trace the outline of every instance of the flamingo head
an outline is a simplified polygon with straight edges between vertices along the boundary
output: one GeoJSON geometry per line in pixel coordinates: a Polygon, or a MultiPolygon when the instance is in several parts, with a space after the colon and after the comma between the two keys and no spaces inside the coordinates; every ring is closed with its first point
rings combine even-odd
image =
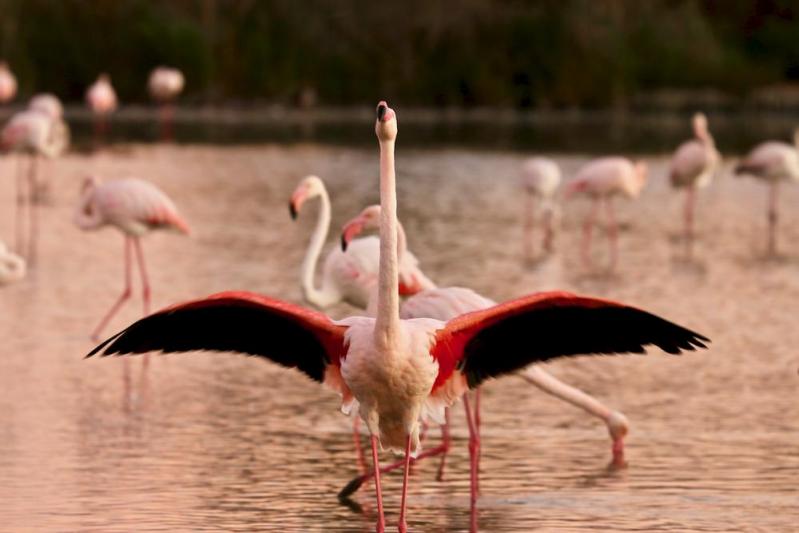
{"type": "Polygon", "coordinates": [[[357,216],[345,224],[342,229],[341,240],[342,251],[346,251],[349,244],[352,240],[364,231],[368,229],[373,229],[379,227],[379,222],[381,211],[380,205],[373,205],[366,208],[357,216]]]}
{"type": "Polygon", "coordinates": [[[707,118],[705,114],[701,112],[698,112],[693,115],[692,122],[693,131],[696,138],[704,142],[712,141],[709,131],[707,118]]]}
{"type": "Polygon", "coordinates": [[[626,417],[621,412],[613,411],[607,420],[607,425],[610,436],[613,442],[612,448],[613,458],[612,465],[619,467],[625,465],[624,452],[624,439],[627,435],[629,431],[629,423],[626,417]]]}
{"type": "Polygon", "coordinates": [[[304,178],[295,189],[291,196],[289,204],[289,211],[292,219],[296,219],[305,201],[316,196],[321,195],[324,189],[324,185],[320,178],[314,175],[309,175],[304,178]]]}
{"type": "Polygon", "coordinates": [[[376,119],[375,131],[377,136],[380,141],[392,141],[396,140],[397,132],[397,124],[396,115],[393,109],[390,108],[385,101],[380,101],[377,106],[376,111],[377,118],[376,119]]]}

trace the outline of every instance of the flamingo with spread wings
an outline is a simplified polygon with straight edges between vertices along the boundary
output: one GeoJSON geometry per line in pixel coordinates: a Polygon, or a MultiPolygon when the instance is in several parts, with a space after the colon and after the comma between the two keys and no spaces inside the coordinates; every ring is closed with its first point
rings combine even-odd
{"type": "Polygon", "coordinates": [[[444,408],[465,392],[487,380],[554,357],[596,353],[643,353],[649,343],[674,354],[704,346],[705,337],[647,312],[615,302],[558,292],[533,294],[478,311],[461,315],[448,322],[431,319],[401,319],[399,311],[396,201],[394,154],[397,126],[395,112],[382,101],[377,106],[376,132],[380,146],[380,195],[382,210],[380,228],[380,255],[376,318],[357,316],[335,322],[322,313],[271,298],[248,293],[229,292],[171,307],[142,319],[100,344],[90,354],[112,355],[154,351],[177,352],[197,350],[233,351],[263,357],[282,365],[296,368],[317,381],[327,383],[342,395],[345,411],[356,406],[370,433],[377,496],[378,532],[385,530],[378,456],[379,446],[404,451],[405,467],[398,531],[406,532],[406,503],[410,458],[420,451],[419,430],[423,411],[443,423],[444,408]]]}

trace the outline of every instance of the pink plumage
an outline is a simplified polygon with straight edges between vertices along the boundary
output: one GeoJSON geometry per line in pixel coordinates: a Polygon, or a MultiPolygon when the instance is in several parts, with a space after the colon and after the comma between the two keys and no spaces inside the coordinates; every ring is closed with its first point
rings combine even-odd
{"type": "Polygon", "coordinates": [[[16,78],[10,70],[5,62],[0,62],[0,104],[8,102],[13,99],[17,91],[17,82],[16,78]]]}

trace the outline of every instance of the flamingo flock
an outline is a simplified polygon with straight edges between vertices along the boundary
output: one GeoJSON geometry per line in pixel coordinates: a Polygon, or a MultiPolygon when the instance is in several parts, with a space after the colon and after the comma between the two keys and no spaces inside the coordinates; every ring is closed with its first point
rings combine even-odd
{"type": "MultiPolygon", "coordinates": [[[[167,230],[188,235],[191,229],[172,200],[151,182],[123,176],[104,182],[93,174],[84,180],[74,214],[74,224],[86,232],[112,226],[123,234],[124,289],[89,335],[97,343],[117,312],[133,294],[133,269],[139,270],[144,317],[98,344],[86,357],[166,352],[217,351],[253,355],[297,371],[335,391],[341,398],[340,410],[353,418],[356,452],[365,469],[339,494],[348,498],[366,482],[373,482],[377,513],[375,531],[386,531],[381,476],[400,468],[404,473],[396,521],[398,532],[408,531],[408,492],[412,462],[439,456],[438,480],[442,479],[451,444],[449,408],[457,402],[463,403],[469,436],[471,529],[477,531],[481,444],[480,386],[488,380],[514,376],[602,421],[610,435],[612,466],[625,466],[625,439],[631,426],[625,415],[576,387],[564,383],[541,368],[541,363],[560,357],[642,353],[651,345],[671,355],[706,348],[707,336],[626,303],[558,291],[530,293],[499,303],[465,286],[439,287],[423,270],[397,214],[396,144],[399,130],[396,112],[382,100],[376,107],[374,128],[378,143],[379,203],[365,208],[341,228],[340,240],[328,250],[320,270],[320,259],[331,228],[332,202],[323,180],[313,174],[302,179],[289,198],[289,213],[296,220],[314,200],[318,205],[316,220],[300,270],[299,284],[304,298],[314,309],[247,291],[228,291],[170,306],[150,315],[151,289],[140,239],[155,230],[167,230]],[[423,427],[439,424],[442,437],[440,445],[423,449],[423,427]],[[324,311],[342,302],[360,310],[341,320],[332,320],[324,311]],[[360,422],[368,435],[371,465],[366,468],[361,446],[360,422]],[[398,452],[403,459],[381,466],[381,451],[398,452]]],[[[554,253],[562,199],[588,198],[592,204],[583,226],[582,259],[592,268],[591,238],[603,208],[607,222],[609,270],[617,269],[620,253],[615,198],[637,199],[650,177],[646,163],[615,155],[590,160],[566,180],[556,162],[541,156],[525,160],[520,167],[525,203],[523,217],[523,251],[526,258],[554,253]],[[535,243],[537,227],[541,231],[540,245],[535,243]]],[[[35,94],[25,110],[13,114],[0,133],[1,149],[19,154],[15,252],[0,242],[0,285],[20,281],[36,262],[38,170],[40,158],[56,159],[69,148],[70,137],[61,102],[53,94],[35,94]]],[[[684,190],[683,231],[689,255],[693,251],[697,191],[710,185],[722,162],[705,115],[698,112],[692,119],[693,137],[676,148],[667,173],[674,189],[684,190]]],[[[735,173],[762,179],[769,184],[767,252],[776,255],[779,183],[799,180],[799,129],[792,144],[770,141],[757,146],[735,167],[735,173]]],[[[147,84],[152,98],[159,103],[163,138],[172,137],[173,103],[186,83],[179,70],[160,66],[153,71],[147,84]]],[[[102,73],[86,92],[86,101],[94,115],[97,138],[106,132],[106,120],[119,104],[109,77],[102,73]]],[[[16,96],[17,81],[5,63],[0,63],[0,104],[16,96]]]]}
{"type": "MultiPolygon", "coordinates": [[[[386,525],[381,486],[380,449],[395,450],[403,455],[403,481],[397,526],[399,532],[407,532],[407,500],[411,459],[421,454],[420,423],[427,419],[446,425],[446,408],[488,379],[497,378],[553,358],[595,353],[642,353],[648,344],[673,354],[705,347],[706,337],[643,310],[613,301],[559,292],[533,293],[498,305],[465,289],[420,289],[418,310],[424,316],[436,313],[435,297],[446,293],[457,306],[444,305],[442,319],[426,316],[404,318],[400,306],[400,247],[397,215],[395,146],[398,130],[396,113],[383,101],[376,108],[375,130],[379,147],[379,212],[375,213],[379,232],[377,282],[370,295],[374,316],[355,315],[336,322],[320,312],[262,295],[238,291],[225,292],[170,307],[143,318],[98,345],[89,355],[136,354],[154,351],[179,352],[202,350],[237,352],[262,357],[286,367],[294,367],[312,379],[328,385],[341,396],[341,411],[356,414],[365,422],[370,440],[377,509],[376,532],[385,531],[386,525]],[[582,332],[578,335],[562,335],[566,328],[582,332]],[[465,304],[465,293],[476,301],[465,304]]],[[[472,500],[476,500],[478,448],[472,444],[472,500]]],[[[292,212],[301,198],[315,192],[306,186],[292,197],[292,212]]],[[[468,415],[472,442],[479,443],[474,415],[468,415]]],[[[316,230],[324,232],[329,220],[322,216],[316,230]]],[[[345,228],[345,243],[358,232],[345,228]]],[[[311,250],[318,257],[319,245],[311,250]]]]}

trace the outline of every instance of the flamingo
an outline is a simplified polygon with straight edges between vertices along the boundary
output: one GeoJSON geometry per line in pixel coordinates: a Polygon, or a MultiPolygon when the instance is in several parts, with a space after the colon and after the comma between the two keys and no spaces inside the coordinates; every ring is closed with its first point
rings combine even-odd
{"type": "Polygon", "coordinates": [[[554,224],[558,209],[555,200],[555,194],[561,182],[561,171],[556,162],[548,158],[540,157],[535,157],[526,160],[522,166],[522,178],[521,183],[524,190],[526,199],[524,213],[524,252],[527,259],[532,258],[533,252],[532,237],[536,207],[536,203],[540,204],[539,210],[543,218],[544,231],[543,248],[546,252],[551,252],[553,248],[554,224]]]}
{"type": "Polygon", "coordinates": [[[694,210],[696,190],[709,185],[720,162],[720,155],[715,146],[714,140],[709,131],[706,116],[702,113],[696,113],[692,119],[694,138],[683,143],[679,146],[672,157],[670,169],[670,179],[673,187],[685,189],[685,203],[684,214],[685,236],[689,253],[692,251],[694,235],[694,210]]]}
{"type": "Polygon", "coordinates": [[[768,237],[767,254],[773,256],[777,254],[776,234],[778,218],[778,206],[779,184],[784,181],[799,181],[799,153],[797,149],[799,145],[799,128],[794,131],[794,145],[778,141],[767,141],[756,146],[735,168],[735,175],[749,175],[767,182],[770,188],[768,207],[768,237]]]}
{"type": "Polygon", "coordinates": [[[117,97],[108,74],[102,73],[93,84],[88,87],[86,94],[86,100],[95,117],[95,136],[98,141],[105,135],[107,128],[107,118],[109,114],[116,110],[118,104],[117,97]]]}
{"type": "Polygon", "coordinates": [[[6,62],[0,60],[0,104],[4,104],[12,100],[16,94],[17,90],[17,82],[16,78],[9,68],[6,62]]]}
{"type": "MultiPolygon", "coordinates": [[[[29,155],[27,178],[28,195],[24,193],[25,186],[23,173],[18,173],[17,183],[16,244],[16,251],[23,255],[27,252],[27,257],[31,264],[35,263],[38,235],[38,211],[35,200],[38,191],[37,176],[37,167],[40,156],[53,159],[63,153],[69,143],[69,129],[58,114],[58,109],[49,98],[40,98],[31,101],[31,108],[12,115],[0,134],[0,148],[4,151],[15,151],[29,155]],[[27,207],[28,211],[29,224],[27,239],[23,228],[24,211],[27,207]]],[[[23,170],[21,161],[18,169],[23,170]]]]}
{"type": "Polygon", "coordinates": [[[169,140],[172,136],[172,123],[174,119],[174,107],[172,103],[183,90],[185,83],[185,79],[183,74],[179,69],[163,66],[158,66],[151,73],[148,82],[148,88],[151,96],[160,106],[161,135],[163,140],[169,140]]]}
{"type": "Polygon", "coordinates": [[[140,242],[141,237],[153,230],[162,229],[173,229],[188,235],[190,231],[189,226],[180,215],[171,199],[153,184],[139,179],[132,178],[115,180],[103,183],[95,176],[87,178],[84,182],[79,203],[74,216],[74,223],[82,230],[96,230],[108,225],[114,226],[122,232],[125,238],[124,249],[125,279],[123,292],[92,333],[91,338],[97,341],[100,333],[126,300],[131,297],[131,279],[132,269],[131,250],[135,253],[141,277],[143,302],[145,315],[149,313],[151,292],[140,242]]]}
{"type": "Polygon", "coordinates": [[[181,352],[199,350],[231,351],[263,357],[286,367],[294,367],[318,382],[324,382],[341,394],[345,413],[356,407],[370,434],[378,516],[376,531],[385,531],[378,451],[382,447],[404,452],[404,472],[398,528],[401,533],[407,532],[406,508],[410,458],[420,452],[419,430],[421,417],[426,414],[443,424],[444,409],[468,389],[479,386],[484,381],[554,357],[594,353],[643,353],[650,343],[672,354],[704,347],[705,337],[647,312],[620,303],[561,292],[532,294],[483,310],[461,315],[447,322],[431,319],[401,319],[399,314],[397,230],[394,155],[397,126],[396,114],[383,100],[378,104],[375,128],[380,147],[380,251],[376,317],[352,316],[335,322],[322,313],[265,296],[246,292],[225,292],[173,306],[141,319],[98,345],[87,356],[154,352],[181,352]]]}
{"type": "MultiPolygon", "coordinates": [[[[624,438],[629,431],[629,422],[623,413],[610,409],[594,398],[580,390],[564,383],[537,366],[532,366],[518,375],[543,391],[570,403],[603,421],[612,440],[612,464],[617,467],[624,466],[624,438]]],[[[445,322],[463,314],[496,306],[495,302],[470,289],[459,287],[433,287],[416,293],[404,301],[400,308],[400,317],[404,319],[430,318],[445,322]]],[[[475,392],[474,409],[470,409],[467,395],[463,396],[469,434],[469,446],[472,475],[472,502],[476,501],[479,473],[480,424],[479,397],[480,392],[478,388],[475,392]]],[[[348,242],[363,231],[378,228],[381,214],[381,206],[374,205],[366,208],[356,217],[345,224],[342,231],[342,245],[346,246],[348,242]]],[[[442,456],[437,478],[442,479],[444,462],[449,449],[449,432],[442,427],[444,442],[436,449],[425,452],[426,457],[440,452],[442,456]]],[[[339,495],[344,499],[359,488],[361,484],[371,478],[371,474],[365,474],[352,481],[339,495]]],[[[404,235],[401,222],[397,220],[398,236],[404,235]]],[[[406,249],[403,238],[398,248],[401,255],[406,249]]],[[[397,464],[381,469],[382,474],[402,464],[397,464]]]]}
{"type": "Polygon", "coordinates": [[[593,201],[593,206],[590,214],[584,224],[583,258],[587,265],[591,264],[590,252],[592,227],[595,223],[601,203],[605,203],[609,225],[609,235],[611,259],[611,269],[616,267],[618,256],[618,229],[614,214],[612,198],[617,195],[622,195],[632,199],[637,197],[646,183],[647,175],[647,165],[641,161],[634,163],[625,157],[604,157],[590,161],[582,167],[574,178],[566,187],[566,199],[578,193],[585,194],[591,197],[593,201]]]}
{"type": "Polygon", "coordinates": [[[16,282],[21,280],[25,277],[26,271],[26,264],[23,258],[9,251],[4,243],[0,241],[0,285],[4,285],[16,282]]]}
{"type": "MultiPolygon", "coordinates": [[[[328,235],[331,218],[331,203],[325,184],[319,177],[312,175],[306,177],[298,184],[291,197],[289,208],[292,218],[296,219],[306,201],[319,197],[320,205],[316,226],[311,238],[301,269],[301,286],[305,300],[318,308],[323,309],[344,301],[356,307],[366,309],[377,281],[379,266],[379,238],[369,237],[354,240],[345,252],[337,247],[333,247],[326,257],[322,273],[322,285],[318,289],[313,282],[321,250],[328,235]]],[[[399,289],[401,294],[408,295],[423,289],[435,286],[418,267],[418,261],[411,253],[402,253],[400,261],[400,280],[399,289]]]]}

